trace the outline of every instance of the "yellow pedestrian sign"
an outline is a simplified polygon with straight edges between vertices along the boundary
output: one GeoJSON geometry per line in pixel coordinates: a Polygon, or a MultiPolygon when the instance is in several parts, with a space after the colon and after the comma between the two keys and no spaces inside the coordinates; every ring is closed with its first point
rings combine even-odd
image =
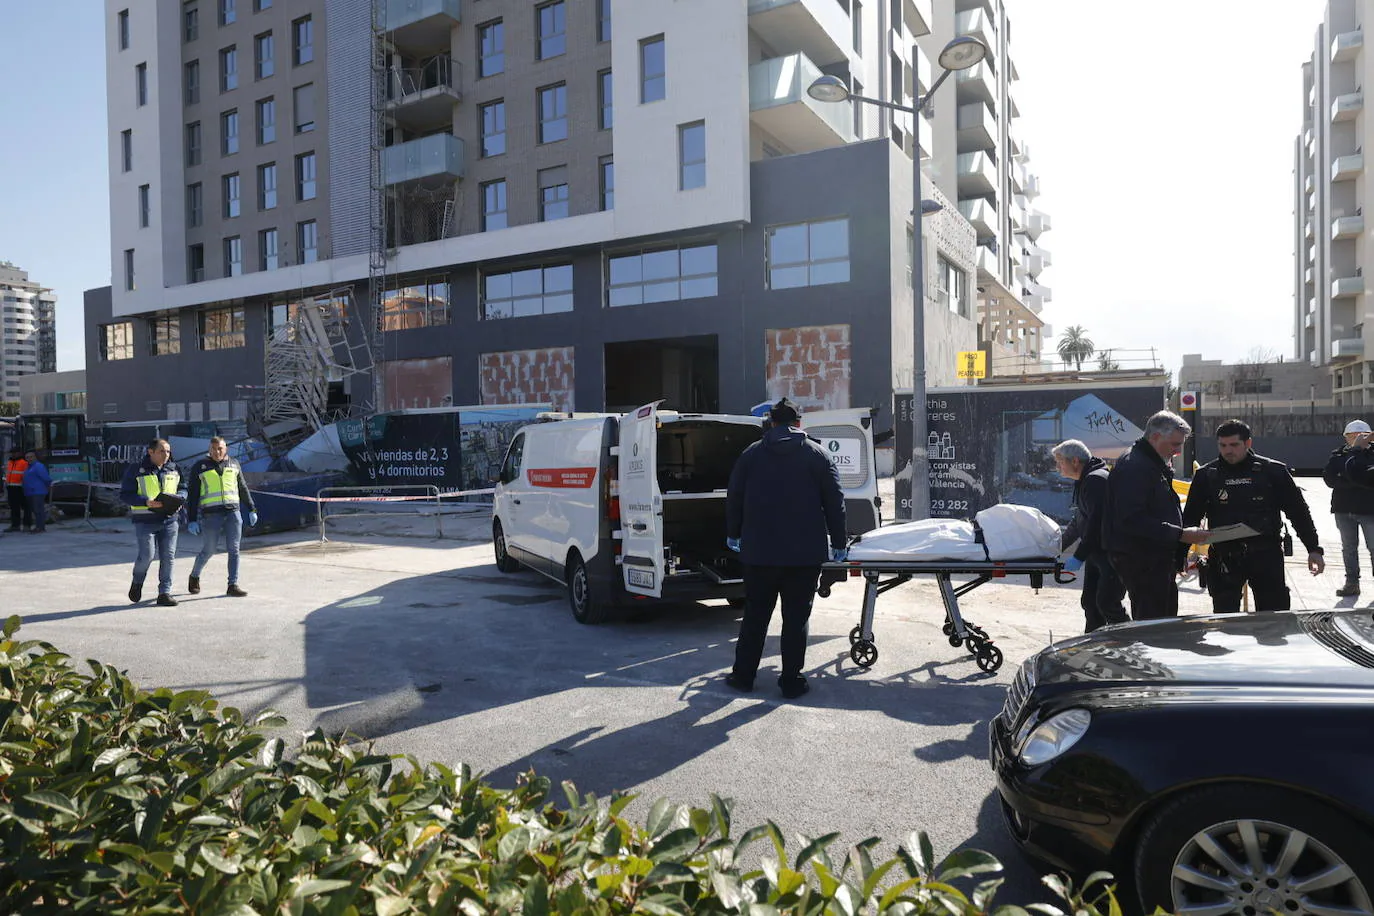
{"type": "Polygon", "coordinates": [[[963,379],[981,379],[986,377],[986,353],[980,349],[973,351],[959,351],[957,361],[957,377],[963,379]]]}

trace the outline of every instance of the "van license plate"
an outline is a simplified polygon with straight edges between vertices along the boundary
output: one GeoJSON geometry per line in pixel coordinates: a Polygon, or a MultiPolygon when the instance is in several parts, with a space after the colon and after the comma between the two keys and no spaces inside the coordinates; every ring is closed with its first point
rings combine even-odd
{"type": "Polygon", "coordinates": [[[655,571],[632,568],[628,568],[628,582],[631,586],[640,587],[651,589],[654,587],[655,577],[655,571]]]}

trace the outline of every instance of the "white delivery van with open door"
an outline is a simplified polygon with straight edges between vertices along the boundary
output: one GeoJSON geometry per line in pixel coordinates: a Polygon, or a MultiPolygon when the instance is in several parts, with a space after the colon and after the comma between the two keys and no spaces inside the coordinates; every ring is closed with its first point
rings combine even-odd
{"type": "MultiPolygon", "coordinates": [[[[622,416],[605,415],[532,424],[519,432],[510,446],[494,500],[493,539],[498,567],[507,572],[525,565],[565,584],[576,620],[597,623],[638,602],[687,602],[716,598],[738,605],[744,597],[743,569],[737,556],[725,546],[727,488],[731,470],[742,451],[762,436],[762,421],[755,416],[688,414],[662,409],[659,401],[622,416]]],[[[880,518],[870,409],[853,409],[803,414],[803,430],[819,440],[837,466],[846,498],[847,526],[853,535],[877,528],[880,518]]]]}

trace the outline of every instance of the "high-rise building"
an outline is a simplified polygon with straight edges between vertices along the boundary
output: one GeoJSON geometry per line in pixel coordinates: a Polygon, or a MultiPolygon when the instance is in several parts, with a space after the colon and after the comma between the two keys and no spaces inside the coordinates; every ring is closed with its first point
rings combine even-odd
{"type": "Polygon", "coordinates": [[[30,280],[27,272],[7,261],[0,261],[0,400],[20,401],[20,376],[56,371],[56,297],[51,290],[30,280]]]}
{"type": "Polygon", "coordinates": [[[1313,55],[1302,67],[1304,99],[1302,129],[1294,144],[1294,342],[1294,357],[1329,369],[1332,376],[1332,397],[1336,405],[1374,404],[1374,328],[1365,329],[1371,288],[1362,269],[1374,264],[1374,250],[1367,238],[1363,208],[1367,195],[1367,176],[1363,148],[1374,125],[1363,113],[1362,85],[1374,74],[1374,62],[1363,49],[1362,23],[1374,13],[1374,0],[1329,0],[1323,22],[1317,27],[1313,55]]]}
{"type": "Polygon", "coordinates": [[[1034,191],[1009,126],[1015,114],[1001,0],[593,0],[184,0],[107,0],[113,287],[86,296],[92,419],[208,419],[244,415],[258,398],[266,419],[446,404],[544,402],[581,409],[615,409],[662,398],[685,410],[738,410],[782,394],[811,406],[891,405],[892,390],[911,384],[911,118],[859,103],[819,103],[805,91],[821,73],[842,77],[856,93],[908,105],[932,84],[930,58],[955,33],[980,35],[992,51],[978,78],[951,79],[938,91],[921,148],[928,169],[923,196],[942,208],[924,220],[928,384],[953,383],[958,351],[978,348],[982,325],[999,346],[1026,349],[1044,296],[1027,253],[1034,244],[1025,202],[1034,191]]]}

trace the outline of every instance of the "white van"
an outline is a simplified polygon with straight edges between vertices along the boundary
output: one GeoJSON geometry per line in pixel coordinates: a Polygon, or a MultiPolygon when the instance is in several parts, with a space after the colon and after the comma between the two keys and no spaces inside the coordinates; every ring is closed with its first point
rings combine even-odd
{"type": "MultiPolygon", "coordinates": [[[[597,414],[547,420],[524,427],[511,441],[495,491],[492,533],[496,564],[505,573],[528,567],[566,585],[574,618],[583,623],[600,623],[634,601],[686,602],[722,597],[739,607],[745,594],[739,557],[726,548],[726,491],[735,460],[744,449],[762,437],[763,421],[755,416],[688,414],[659,409],[659,401],[625,415],[597,414]]],[[[803,430],[820,441],[837,466],[846,497],[847,525],[851,535],[873,530],[880,523],[872,424],[874,409],[863,408],[802,414],[803,430]]]]}

